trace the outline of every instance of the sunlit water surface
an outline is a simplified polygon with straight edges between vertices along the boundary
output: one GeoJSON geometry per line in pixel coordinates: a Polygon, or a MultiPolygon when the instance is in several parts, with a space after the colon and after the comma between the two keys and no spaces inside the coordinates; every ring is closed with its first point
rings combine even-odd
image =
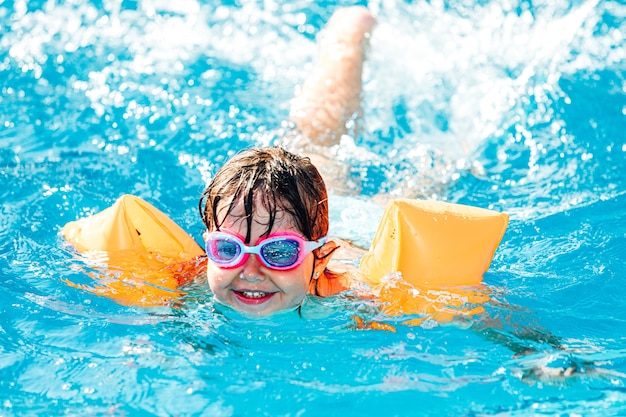
{"type": "Polygon", "coordinates": [[[495,294],[486,309],[509,339],[529,328],[560,337],[567,350],[558,350],[544,342],[519,340],[538,352],[517,358],[509,348],[468,330],[447,326],[408,327],[395,318],[396,332],[354,330],[353,315],[385,321],[368,302],[346,296],[307,300],[301,316],[290,312],[254,322],[214,303],[201,281],[188,287],[189,294],[174,308],[149,309],[125,306],[65,284],[90,282],[58,234],[64,223],[102,210],[124,193],[137,194],[161,208],[200,242],[202,230],[196,207],[201,190],[218,167],[239,148],[273,142],[296,86],[304,79],[316,54],[315,36],[336,7],[352,2],[156,1],[8,1],[0,2],[0,199],[0,268],[4,290],[0,294],[0,415],[398,415],[622,415],[626,413],[626,261],[626,88],[624,3],[617,1],[375,1],[367,4],[378,17],[364,74],[364,118],[357,134],[332,152],[350,164],[354,196],[331,196],[332,234],[368,246],[382,209],[369,200],[374,195],[426,197],[503,210],[511,215],[511,224],[484,280],[495,294]],[[545,365],[554,368],[578,365],[580,374],[566,379],[529,377],[529,371],[545,365]]]}

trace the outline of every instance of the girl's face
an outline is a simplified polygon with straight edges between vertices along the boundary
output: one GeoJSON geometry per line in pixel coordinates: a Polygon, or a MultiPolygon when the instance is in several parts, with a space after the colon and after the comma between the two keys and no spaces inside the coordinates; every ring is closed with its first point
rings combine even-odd
{"type": "MultiPolygon", "coordinates": [[[[208,263],[207,274],[208,283],[215,297],[218,301],[244,313],[255,315],[263,315],[282,310],[295,308],[301,303],[308,291],[310,281],[314,273],[322,273],[327,261],[318,261],[314,268],[314,254],[309,252],[301,264],[292,269],[284,270],[276,270],[268,268],[258,259],[257,255],[250,254],[247,259],[239,268],[221,268],[209,259],[208,263]]],[[[219,230],[227,230],[246,237],[247,227],[243,205],[239,203],[224,220],[219,230]]],[[[270,217],[263,205],[256,202],[255,213],[251,228],[250,238],[250,245],[256,245],[257,241],[266,233],[270,217]]],[[[277,212],[271,233],[286,231],[300,233],[289,214],[284,212],[277,212]]],[[[226,204],[218,206],[218,217],[220,212],[226,210],[226,204]]]]}

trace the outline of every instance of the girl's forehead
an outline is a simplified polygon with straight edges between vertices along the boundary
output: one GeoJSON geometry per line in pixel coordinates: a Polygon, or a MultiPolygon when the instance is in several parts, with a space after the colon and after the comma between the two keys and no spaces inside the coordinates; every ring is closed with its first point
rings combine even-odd
{"type": "Polygon", "coordinates": [[[216,211],[219,222],[221,228],[225,228],[238,232],[244,236],[246,235],[249,214],[253,217],[251,224],[252,229],[251,236],[268,234],[272,232],[284,230],[291,230],[300,232],[297,227],[292,215],[281,206],[275,207],[274,214],[270,212],[259,196],[255,196],[254,203],[252,209],[252,213],[246,213],[244,199],[240,198],[231,206],[232,199],[225,200],[219,203],[216,211]],[[274,219],[270,229],[270,220],[273,214],[274,219]]]}

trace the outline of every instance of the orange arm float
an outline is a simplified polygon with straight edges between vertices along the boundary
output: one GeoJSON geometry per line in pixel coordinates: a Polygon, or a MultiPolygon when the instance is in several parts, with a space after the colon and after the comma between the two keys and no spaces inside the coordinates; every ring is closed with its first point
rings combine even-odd
{"type": "Polygon", "coordinates": [[[65,224],[61,232],[62,236],[90,261],[94,261],[98,264],[106,263],[107,269],[103,271],[89,273],[99,284],[94,288],[82,287],[100,295],[109,297],[124,305],[158,306],[171,304],[181,293],[178,289],[179,285],[202,273],[207,263],[195,261],[205,253],[196,242],[181,228],[163,213],[140,198],[125,194],[112,206],[92,216],[65,224]]]}
{"type": "MultiPolygon", "coordinates": [[[[385,305],[385,312],[390,315],[411,314],[423,314],[439,322],[448,322],[455,316],[478,314],[483,308],[474,306],[488,300],[486,293],[461,287],[479,285],[508,226],[508,215],[490,210],[445,202],[402,199],[395,199],[387,205],[369,251],[361,258],[360,268],[364,281],[372,285],[385,305]],[[396,272],[400,272],[402,278],[382,279],[396,272]]],[[[416,319],[412,324],[418,324],[423,319],[416,319]]]]}
{"type": "Polygon", "coordinates": [[[436,201],[397,199],[388,204],[373,240],[370,250],[361,258],[360,269],[367,282],[377,284],[385,276],[395,272],[401,272],[404,279],[415,286],[438,287],[463,286],[479,284],[491,261],[508,225],[508,215],[490,210],[469,206],[436,201]]]}
{"type": "Polygon", "coordinates": [[[130,195],[124,195],[118,199],[114,205],[90,217],[71,222],[65,225],[61,232],[63,237],[76,247],[79,252],[102,251],[112,253],[125,250],[158,254],[174,259],[189,259],[204,255],[204,251],[200,247],[188,234],[166,215],[150,204],[138,197],[130,195]]]}

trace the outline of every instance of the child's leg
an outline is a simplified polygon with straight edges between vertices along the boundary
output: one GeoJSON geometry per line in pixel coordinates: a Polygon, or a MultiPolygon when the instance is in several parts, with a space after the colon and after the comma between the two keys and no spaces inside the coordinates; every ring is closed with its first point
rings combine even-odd
{"type": "Polygon", "coordinates": [[[290,116],[302,133],[312,140],[314,144],[328,146],[338,143],[339,139],[346,131],[346,122],[360,110],[361,80],[362,67],[365,56],[366,41],[375,22],[374,18],[365,7],[349,7],[337,10],[331,17],[323,31],[319,40],[320,48],[318,60],[292,104],[290,116]]]}

